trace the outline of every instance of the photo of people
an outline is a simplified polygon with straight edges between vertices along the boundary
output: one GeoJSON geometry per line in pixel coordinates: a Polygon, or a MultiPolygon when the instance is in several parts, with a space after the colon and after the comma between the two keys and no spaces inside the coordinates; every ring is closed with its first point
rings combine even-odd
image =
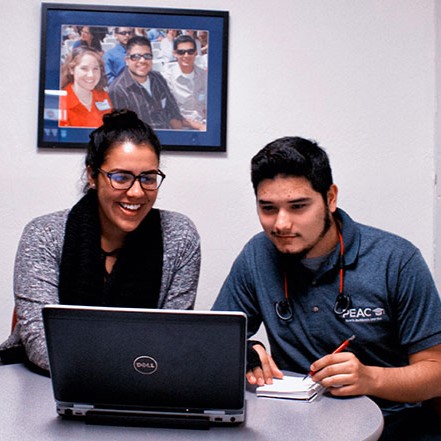
{"type": "Polygon", "coordinates": [[[208,30],[143,28],[126,26],[94,26],[79,24],[70,25],[64,24],[61,30],[59,119],[57,125],[67,127],[98,127],[101,123],[102,116],[114,109],[127,108],[134,111],[155,130],[184,130],[206,132],[207,126],[208,61],[209,34],[208,30]]]}

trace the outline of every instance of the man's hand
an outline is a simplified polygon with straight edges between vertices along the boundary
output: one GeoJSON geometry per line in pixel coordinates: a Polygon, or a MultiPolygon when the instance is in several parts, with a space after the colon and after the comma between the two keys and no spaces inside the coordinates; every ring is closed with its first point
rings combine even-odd
{"type": "Polygon", "coordinates": [[[314,362],[309,368],[314,372],[312,377],[314,381],[321,383],[333,396],[369,395],[393,401],[404,402],[415,402],[428,400],[437,397],[441,397],[441,345],[437,345],[409,356],[409,365],[398,367],[365,366],[353,353],[347,352],[327,355],[314,362]]]}
{"type": "Polygon", "coordinates": [[[328,388],[331,394],[337,396],[362,395],[367,394],[371,385],[374,380],[370,367],[363,365],[353,353],[347,352],[327,355],[314,362],[311,366],[311,370],[315,373],[312,377],[314,381],[321,383],[324,387],[328,388]]]}
{"type": "Polygon", "coordinates": [[[272,384],[272,378],[283,378],[283,373],[279,369],[274,361],[270,355],[268,354],[263,346],[259,344],[258,344],[251,346],[257,353],[259,357],[262,367],[256,367],[248,371],[246,375],[247,381],[252,385],[262,386],[265,384],[272,384]]]}

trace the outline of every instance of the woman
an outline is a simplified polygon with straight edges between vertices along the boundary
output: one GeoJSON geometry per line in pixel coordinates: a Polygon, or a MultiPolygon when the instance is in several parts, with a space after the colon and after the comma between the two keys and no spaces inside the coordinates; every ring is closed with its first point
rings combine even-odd
{"type": "Polygon", "coordinates": [[[80,46],[84,46],[92,48],[98,51],[102,56],[103,52],[101,42],[103,41],[107,33],[107,28],[103,27],[77,26],[77,31],[80,38],[74,43],[73,48],[76,48],[80,46]]]}
{"type": "Polygon", "coordinates": [[[86,194],[72,209],[49,214],[35,219],[27,225],[21,238],[16,258],[14,286],[18,321],[13,333],[2,346],[8,348],[23,344],[29,361],[45,371],[49,368],[40,308],[49,303],[178,309],[193,309],[200,270],[200,243],[199,236],[192,222],[182,214],[153,208],[161,184],[165,176],[159,169],[160,143],[154,132],[131,111],[116,111],[105,116],[103,125],[91,133],[85,164],[87,177],[86,194]]]}
{"type": "Polygon", "coordinates": [[[66,60],[62,67],[61,76],[61,87],[66,95],[61,95],[59,104],[60,112],[59,126],[64,126],[87,127],[97,128],[101,125],[103,116],[111,111],[112,105],[110,98],[105,88],[107,81],[104,72],[104,65],[99,53],[93,49],[84,46],[80,46],[72,51],[66,60]]]}

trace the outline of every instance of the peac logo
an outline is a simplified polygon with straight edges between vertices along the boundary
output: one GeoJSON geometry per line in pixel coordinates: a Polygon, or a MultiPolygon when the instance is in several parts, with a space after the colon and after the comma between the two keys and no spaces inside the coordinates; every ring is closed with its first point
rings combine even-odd
{"type": "Polygon", "coordinates": [[[138,357],[134,360],[133,365],[134,369],[141,374],[148,375],[152,374],[157,370],[158,366],[158,365],[157,361],[153,358],[149,356],[142,356],[138,357]]]}
{"type": "Polygon", "coordinates": [[[367,307],[363,308],[352,308],[348,310],[343,314],[342,313],[342,318],[347,322],[366,322],[381,321],[386,318],[386,312],[383,308],[379,307],[374,308],[367,307]]]}

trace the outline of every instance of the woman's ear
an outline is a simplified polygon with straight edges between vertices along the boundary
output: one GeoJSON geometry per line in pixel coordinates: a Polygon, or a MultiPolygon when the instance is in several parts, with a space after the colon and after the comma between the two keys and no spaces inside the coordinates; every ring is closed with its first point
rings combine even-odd
{"type": "Polygon", "coordinates": [[[94,177],[92,175],[92,168],[89,166],[87,166],[87,180],[90,188],[95,189],[96,187],[96,181],[94,177]]]}

